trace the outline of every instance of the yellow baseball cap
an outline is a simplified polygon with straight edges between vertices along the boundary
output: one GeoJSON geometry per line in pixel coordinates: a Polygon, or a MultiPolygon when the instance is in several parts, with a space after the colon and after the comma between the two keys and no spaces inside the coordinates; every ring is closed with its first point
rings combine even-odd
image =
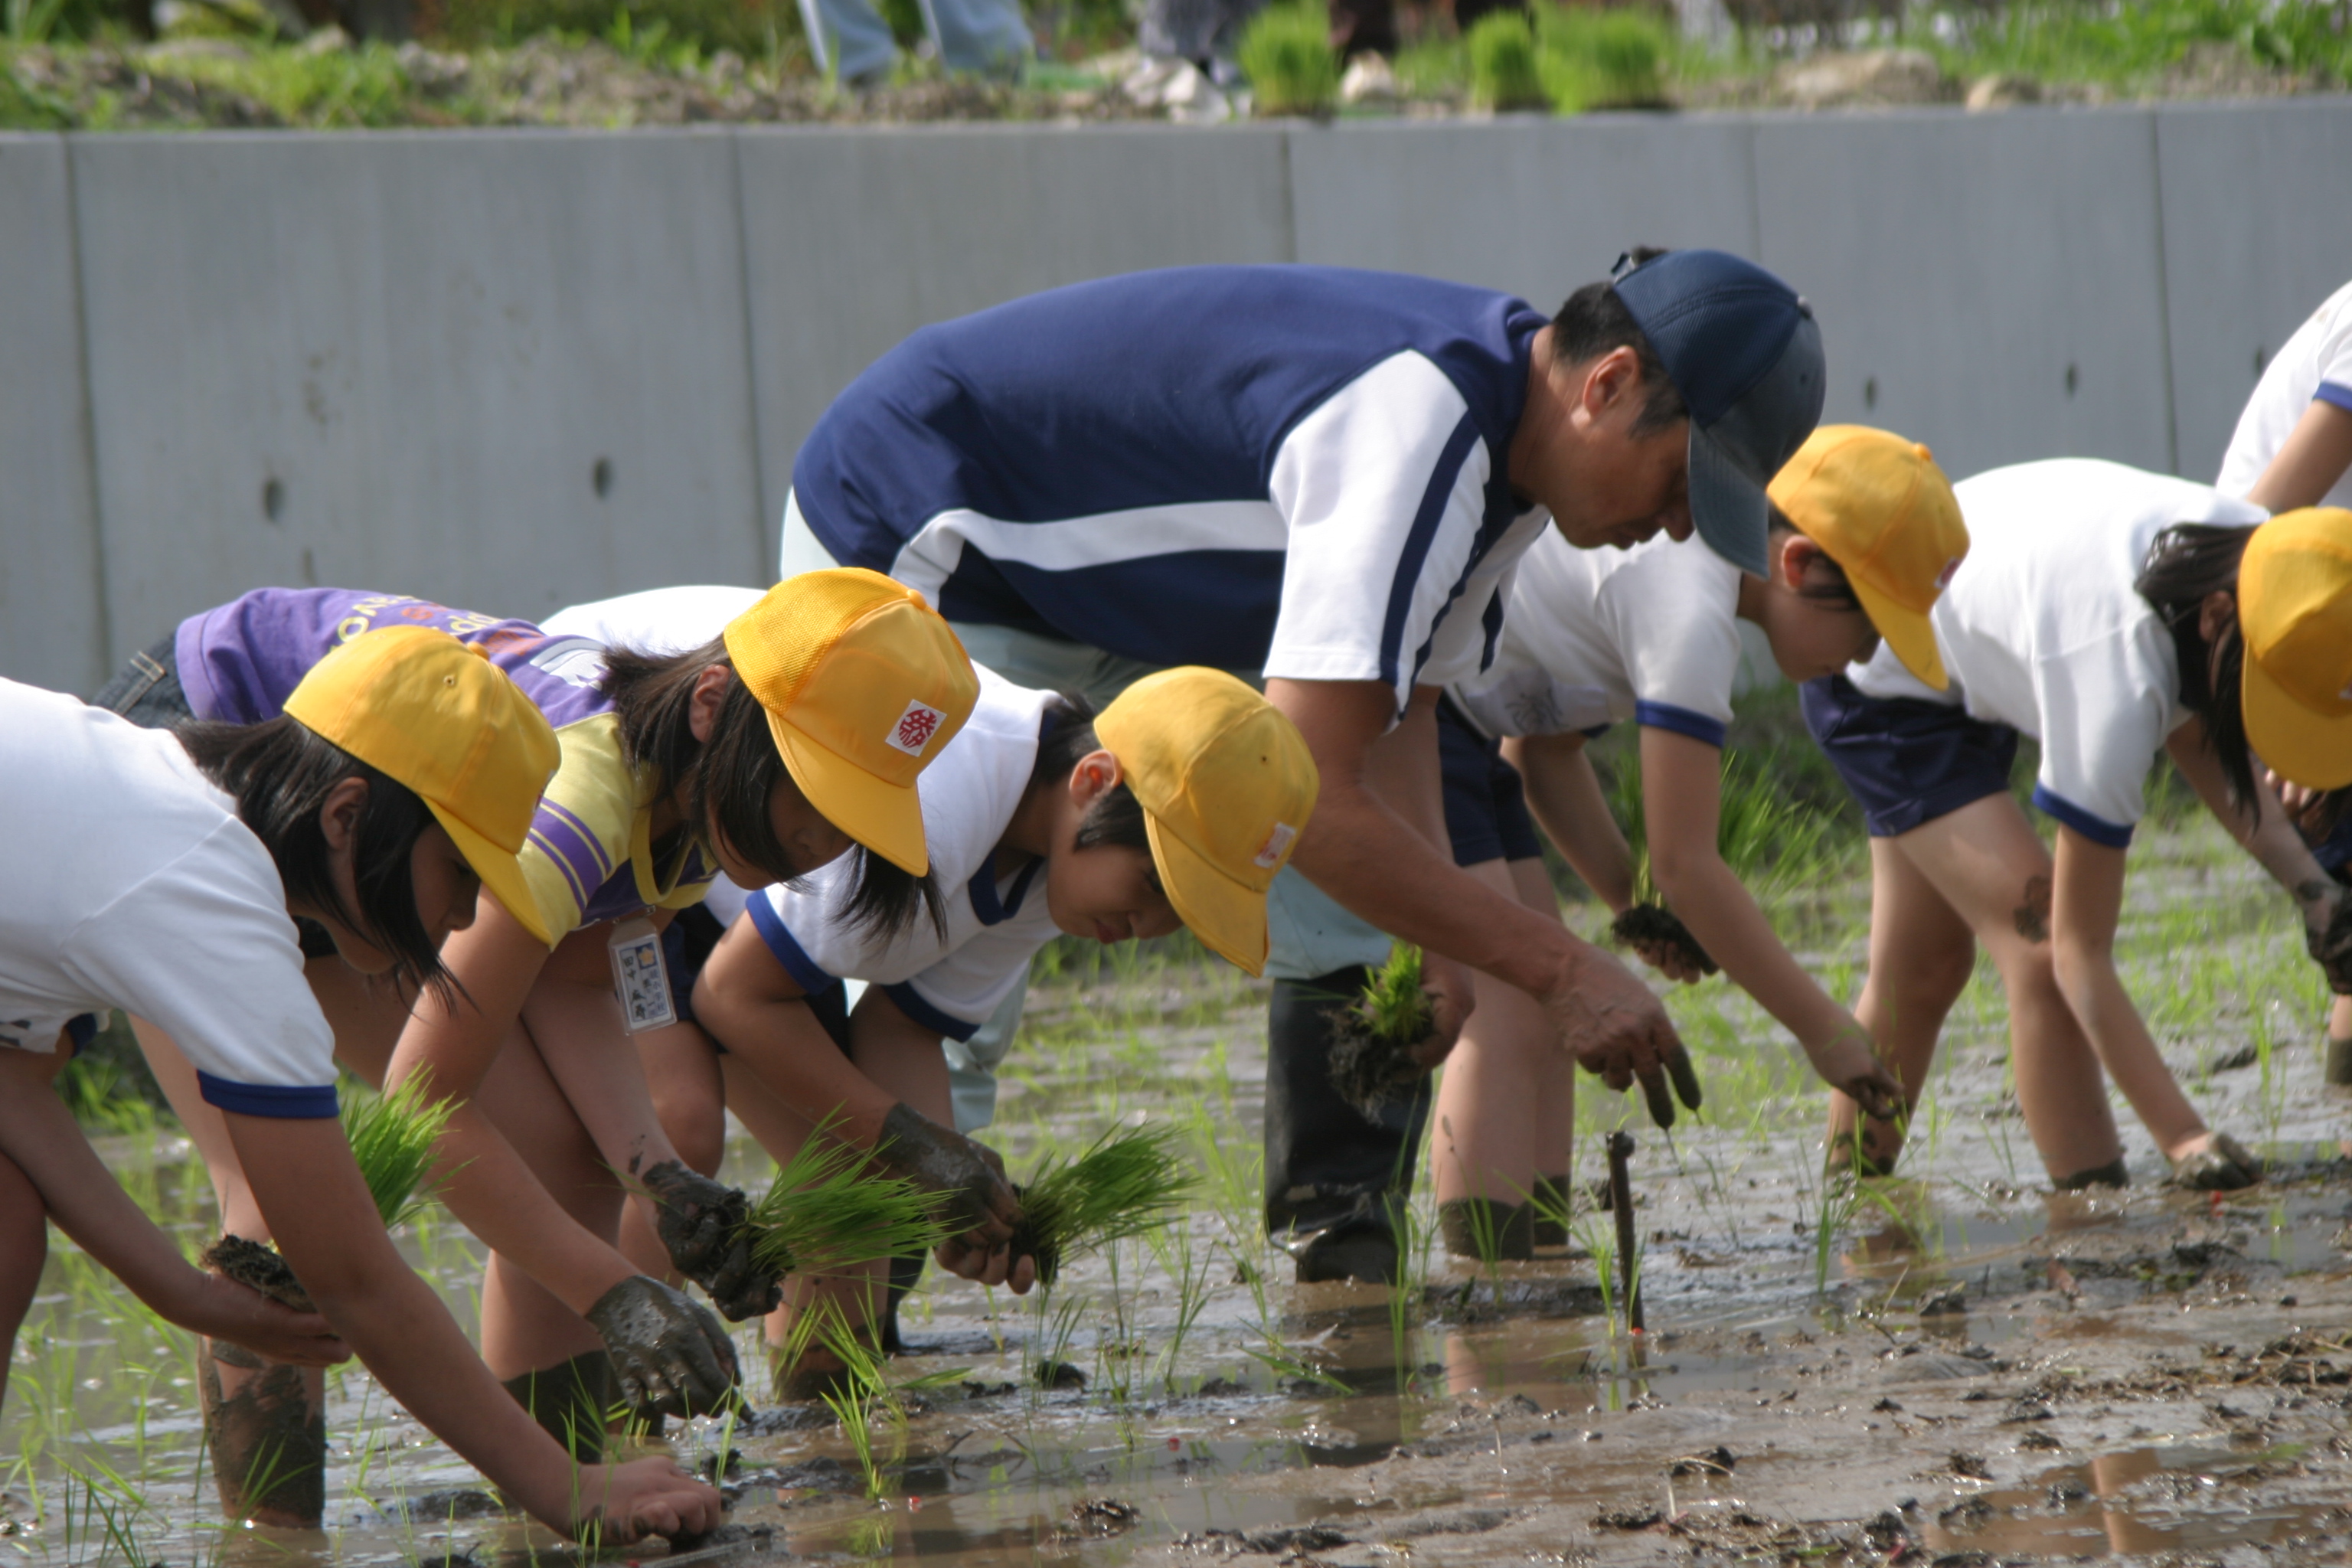
{"type": "Polygon", "coordinates": [[[2243,644],[2242,709],[2247,738],[2254,752],[2281,775],[2312,789],[2336,789],[2352,784],[2352,510],[2312,507],[2283,513],[2253,530],[2242,560],[2237,586],[2238,618],[2243,644]]]}
{"type": "Polygon", "coordinates": [[[318,735],[418,795],[499,903],[544,942],[549,940],[545,920],[518,863],[541,794],[561,761],[557,738],[537,706],[489,659],[487,649],[425,626],[393,626],[365,633],[336,647],[311,668],[284,703],[284,711],[318,735]]]}
{"type": "Polygon", "coordinates": [[[1206,946],[1253,975],[1262,973],[1268,950],[1266,893],[1310,817],[1319,785],[1318,771],[1296,725],[1251,688],[1223,671],[1181,666],[1137,680],[1096,718],[1096,736],[1120,762],[1124,778],[1145,810],[1148,839],[1164,888],[1177,913],[1206,946]]]}
{"type": "Polygon", "coordinates": [[[1767,487],[1769,499],[1842,567],[1873,625],[1906,668],[1934,689],[1949,686],[1927,614],[1968,552],[1969,534],[1951,486],[1927,447],[1882,430],[1856,426],[1827,426],[1816,430],[1767,487]]]}
{"type": "Polygon", "coordinates": [[[913,875],[925,875],[929,865],[915,779],[967,721],[978,698],[978,679],[959,638],[919,595],[882,574],[861,568],[833,568],[787,577],[726,626],[723,636],[736,672],[765,710],[773,739],[793,781],[819,813],[861,845],[913,875]]]}

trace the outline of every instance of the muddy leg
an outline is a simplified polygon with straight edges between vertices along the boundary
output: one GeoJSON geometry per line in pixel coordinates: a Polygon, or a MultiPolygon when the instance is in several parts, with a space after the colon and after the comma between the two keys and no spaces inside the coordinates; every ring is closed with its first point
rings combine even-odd
{"type": "Polygon", "coordinates": [[[520,1405],[579,1462],[591,1465],[603,1459],[607,1435],[621,1405],[619,1385],[610,1356],[601,1350],[578,1355],[552,1368],[527,1373],[502,1384],[520,1405]]]}
{"type": "MultiPolygon", "coordinates": [[[[1893,1071],[1909,1087],[1912,1105],[1928,1075],[1943,1020],[1972,974],[1976,947],[1969,927],[1893,839],[1872,839],[1873,896],[1868,973],[1855,1016],[1871,1033],[1893,1071]]],[[[1853,1143],[1858,1108],[1851,1099],[1832,1091],[1828,1132],[1829,1164],[1843,1170],[1859,1165],[1864,1173],[1891,1173],[1901,1151],[1904,1131],[1892,1121],[1871,1121],[1863,1130],[1859,1152],[1853,1143]]]]}
{"type": "MultiPolygon", "coordinates": [[[[657,1116],[673,1146],[689,1167],[706,1175],[715,1175],[723,1154],[725,1130],[724,1088],[718,1052],[699,1027],[688,1024],[648,1032],[637,1038],[637,1048],[657,1116]]],[[[622,1218],[620,1251],[644,1272],[678,1287],[684,1284],[656,1233],[644,1204],[627,1204],[622,1218]]]]}
{"type": "Polygon", "coordinates": [[[326,1465],[322,1370],[276,1363],[225,1341],[199,1340],[198,1370],[207,1448],[226,1517],[283,1528],[317,1529],[322,1521],[326,1465]]]}

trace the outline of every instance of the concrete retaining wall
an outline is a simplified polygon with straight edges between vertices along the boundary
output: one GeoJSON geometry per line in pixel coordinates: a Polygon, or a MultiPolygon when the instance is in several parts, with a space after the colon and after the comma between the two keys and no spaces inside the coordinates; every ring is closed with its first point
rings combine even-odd
{"type": "Polygon", "coordinates": [[[2082,452],[2210,478],[2258,364],[2352,267],[2352,100],[2274,105],[1799,117],[1638,117],[1223,129],[995,127],[542,133],[0,137],[0,673],[83,691],[183,616],[258,584],[319,582],[411,590],[509,615],[662,582],[765,579],[795,447],[838,389],[908,330],[1042,288],[1136,268],[1204,261],[1315,261],[1414,270],[1517,290],[1546,310],[1636,241],[1732,248],[1774,266],[1816,302],[1832,357],[1831,417],[1882,423],[1931,443],[1954,474],[2032,457],[2082,452]]]}

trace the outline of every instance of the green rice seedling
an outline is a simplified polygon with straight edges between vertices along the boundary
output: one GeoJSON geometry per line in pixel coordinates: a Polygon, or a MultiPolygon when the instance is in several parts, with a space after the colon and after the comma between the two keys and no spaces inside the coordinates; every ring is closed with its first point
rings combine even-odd
{"type": "Polygon", "coordinates": [[[1601,9],[1544,5],[1538,12],[1537,32],[1540,46],[1539,70],[1543,90],[1557,111],[1570,114],[1601,109],[1653,107],[1664,102],[1664,73],[1675,44],[1665,21],[1649,9],[1631,7],[1601,9]]]}
{"type": "Polygon", "coordinates": [[[1160,1226],[1187,1199],[1194,1182],[1178,1150],[1181,1130],[1171,1121],[1137,1128],[1118,1128],[1107,1132],[1073,1161],[1050,1154],[1021,1193],[1023,1213],[1013,1241],[1014,1255],[1034,1257],[1038,1284],[1050,1288],[1067,1257],[1144,1234],[1160,1226]]]}
{"type": "Polygon", "coordinates": [[[751,1207],[745,1223],[757,1260],[779,1272],[823,1277],[869,1259],[929,1250],[947,1238],[950,1229],[940,1216],[940,1196],[908,1178],[887,1174],[872,1152],[861,1151],[829,1136],[822,1123],[789,1161],[780,1165],[766,1193],[751,1207]]]}
{"type": "Polygon", "coordinates": [[[341,1121],[356,1162],[379,1214],[388,1229],[412,1219],[433,1197],[424,1184],[435,1163],[435,1148],[456,1107],[454,1102],[430,1100],[429,1074],[419,1071],[385,1094],[347,1089],[343,1096],[341,1121]]]}
{"type": "Polygon", "coordinates": [[[1329,16],[1321,4],[1288,0],[1264,8],[1245,27],[1236,49],[1236,59],[1253,89],[1255,112],[1261,116],[1328,116],[1337,105],[1340,73],[1339,56],[1331,46],[1329,16]]]}
{"type": "Polygon", "coordinates": [[[1378,1120],[1387,1106],[1411,1098],[1426,1079],[1428,1071],[1411,1053],[1434,1028],[1433,1002],[1424,986],[1422,950],[1409,943],[1397,943],[1358,996],[1345,999],[1328,1015],[1332,1035],[1328,1070],[1333,1089],[1369,1120],[1378,1120]]]}
{"type": "Polygon", "coordinates": [[[1535,35],[1523,13],[1507,9],[1492,13],[1476,22],[1465,37],[1470,76],[1470,100],[1475,107],[1496,112],[1546,109],[1550,105],[1540,75],[1535,35]]]}

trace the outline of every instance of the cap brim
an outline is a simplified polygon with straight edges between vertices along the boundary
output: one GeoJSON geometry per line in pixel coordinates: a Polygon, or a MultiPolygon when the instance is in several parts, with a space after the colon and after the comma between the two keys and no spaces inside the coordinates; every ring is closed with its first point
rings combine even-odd
{"type": "Polygon", "coordinates": [[[1898,605],[1861,580],[1850,577],[1849,584],[1875,629],[1905,667],[1914,675],[1934,689],[1948,689],[1949,678],[1942,663],[1928,616],[1898,605]]]}
{"type": "Polygon", "coordinates": [[[517,858],[427,799],[426,804],[488,890],[493,894],[512,917],[545,944],[554,945],[547,922],[517,858]]]}
{"type": "Polygon", "coordinates": [[[2315,713],[2294,700],[2251,657],[2243,660],[2242,697],[2243,719],[2249,745],[2268,767],[2292,782],[2312,789],[2331,790],[2352,784],[2352,716],[2330,717],[2315,713]]]}
{"type": "Polygon", "coordinates": [[[821,815],[863,847],[914,876],[926,875],[929,868],[927,844],[917,788],[890,785],[861,767],[804,736],[771,711],[767,714],[772,733],[793,781],[821,815]]]}
{"type": "Polygon", "coordinates": [[[1694,422],[1690,427],[1688,448],[1688,499],[1696,533],[1714,552],[1748,574],[1769,578],[1768,533],[1769,505],[1764,484],[1745,471],[1722,444],[1694,422]]]}
{"type": "Polygon", "coordinates": [[[1163,885],[1176,913],[1204,945],[1255,977],[1262,974],[1269,949],[1265,896],[1234,880],[1171,834],[1164,833],[1158,818],[1146,813],[1147,837],[1163,885]]]}

